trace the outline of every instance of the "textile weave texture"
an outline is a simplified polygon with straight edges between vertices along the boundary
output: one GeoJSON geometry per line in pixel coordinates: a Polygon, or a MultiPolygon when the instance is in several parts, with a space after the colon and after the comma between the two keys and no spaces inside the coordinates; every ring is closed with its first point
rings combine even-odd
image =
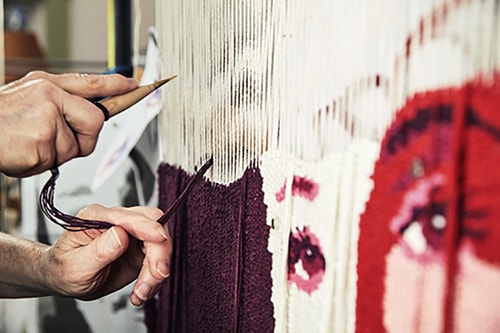
{"type": "Polygon", "coordinates": [[[496,169],[500,163],[500,114],[497,109],[500,104],[500,76],[497,74],[489,80],[478,78],[458,87],[437,90],[415,95],[397,114],[382,143],[381,153],[373,175],[375,185],[360,224],[356,326],[356,332],[473,332],[496,332],[500,331],[499,300],[497,290],[500,285],[500,178],[496,169]]]}
{"type": "MultiPolygon", "coordinates": [[[[262,178],[258,169],[248,169],[240,179],[227,186],[202,181],[196,185],[185,204],[168,223],[170,233],[174,239],[174,251],[172,259],[171,276],[166,284],[162,288],[157,299],[146,304],[146,319],[149,332],[272,332],[274,327],[273,308],[271,301],[271,255],[267,249],[269,228],[266,224],[266,208],[263,202],[262,178]]],[[[165,163],[159,166],[159,182],[160,186],[159,201],[160,208],[165,209],[172,203],[185,186],[190,177],[182,170],[165,163]]]]}

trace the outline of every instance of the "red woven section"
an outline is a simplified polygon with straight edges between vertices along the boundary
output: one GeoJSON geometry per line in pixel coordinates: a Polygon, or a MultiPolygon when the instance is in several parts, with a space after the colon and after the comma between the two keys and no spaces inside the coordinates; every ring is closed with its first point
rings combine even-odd
{"type": "Polygon", "coordinates": [[[382,332],[390,330],[389,326],[400,318],[406,318],[407,331],[425,332],[425,328],[433,327],[443,331],[468,331],[472,326],[485,333],[500,329],[500,317],[495,309],[474,306],[473,301],[492,300],[485,285],[500,285],[500,174],[496,171],[500,162],[500,75],[489,81],[474,80],[461,87],[434,91],[416,95],[398,112],[382,143],[381,153],[373,174],[374,187],[360,223],[356,332],[382,332]],[[425,239],[425,251],[418,250],[421,243],[412,243],[402,235],[418,223],[421,233],[421,239],[425,239]],[[408,307],[395,307],[390,303],[399,297],[399,304],[409,305],[415,312],[408,314],[408,307]],[[434,225],[436,216],[445,218],[446,225],[441,227],[434,225]],[[397,298],[394,292],[388,296],[388,288],[401,291],[397,298]],[[399,266],[393,261],[395,252],[399,253],[399,266]],[[432,299],[430,290],[439,292],[432,299]],[[435,277],[444,276],[444,282],[435,277]],[[410,286],[412,280],[416,285],[410,286]]]}

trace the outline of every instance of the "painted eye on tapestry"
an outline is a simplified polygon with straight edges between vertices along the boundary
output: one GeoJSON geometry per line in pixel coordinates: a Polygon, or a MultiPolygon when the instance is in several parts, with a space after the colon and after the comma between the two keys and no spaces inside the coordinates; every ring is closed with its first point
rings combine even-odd
{"type": "Polygon", "coordinates": [[[446,226],[446,217],[445,213],[446,207],[443,203],[431,202],[423,207],[413,207],[411,218],[402,225],[399,232],[403,245],[409,255],[413,257],[421,258],[424,256],[442,250],[444,233],[446,226]]]}
{"type": "Polygon", "coordinates": [[[435,173],[417,181],[406,191],[400,204],[398,211],[391,221],[390,226],[392,232],[400,237],[400,243],[408,256],[418,260],[431,258],[441,250],[443,246],[444,233],[446,229],[447,222],[446,217],[446,199],[444,188],[446,182],[444,174],[439,173],[435,173]]]}
{"type": "MultiPolygon", "coordinates": [[[[297,196],[302,197],[309,201],[314,201],[317,196],[319,192],[319,184],[305,177],[294,175],[292,183],[292,196],[297,196]]],[[[286,180],[285,182],[279,191],[275,193],[275,197],[277,202],[281,202],[285,199],[286,187],[286,180]]]]}
{"type": "Polygon", "coordinates": [[[291,233],[289,242],[288,263],[288,278],[289,282],[293,283],[300,289],[310,294],[319,287],[323,279],[325,272],[325,259],[319,241],[315,235],[310,231],[309,227],[304,227],[303,231],[297,228],[296,232],[291,233]]]}

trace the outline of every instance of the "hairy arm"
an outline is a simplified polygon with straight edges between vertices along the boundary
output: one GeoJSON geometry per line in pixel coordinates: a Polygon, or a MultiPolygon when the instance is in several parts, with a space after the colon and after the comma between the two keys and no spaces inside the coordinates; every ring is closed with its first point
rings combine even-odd
{"type": "Polygon", "coordinates": [[[0,233],[0,297],[11,298],[42,296],[53,294],[46,284],[48,246],[43,244],[12,236],[4,233],[0,233]]]}

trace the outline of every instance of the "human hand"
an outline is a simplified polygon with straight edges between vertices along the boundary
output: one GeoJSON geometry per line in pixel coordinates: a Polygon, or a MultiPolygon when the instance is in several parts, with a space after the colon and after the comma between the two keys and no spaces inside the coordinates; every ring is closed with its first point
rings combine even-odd
{"type": "Polygon", "coordinates": [[[65,232],[54,245],[49,248],[46,253],[48,289],[62,295],[74,297],[84,300],[91,300],[101,297],[121,288],[137,278],[130,299],[131,303],[138,306],[157,293],[164,280],[169,276],[170,258],[172,251],[172,243],[166,228],[156,222],[162,214],[161,210],[153,208],[144,207],[122,208],[105,208],[99,205],[91,205],[79,212],[77,216],[88,219],[97,219],[111,222],[117,226],[104,230],[91,229],[77,232],[65,232]]]}
{"type": "Polygon", "coordinates": [[[10,176],[21,177],[36,174],[61,164],[75,157],[86,156],[94,150],[98,136],[104,121],[104,116],[100,109],[85,98],[123,94],[137,87],[139,83],[134,79],[129,79],[118,74],[102,75],[80,74],[51,74],[41,71],[34,71],[20,79],[0,88],[0,122],[2,129],[0,136],[0,171],[10,176]]]}

